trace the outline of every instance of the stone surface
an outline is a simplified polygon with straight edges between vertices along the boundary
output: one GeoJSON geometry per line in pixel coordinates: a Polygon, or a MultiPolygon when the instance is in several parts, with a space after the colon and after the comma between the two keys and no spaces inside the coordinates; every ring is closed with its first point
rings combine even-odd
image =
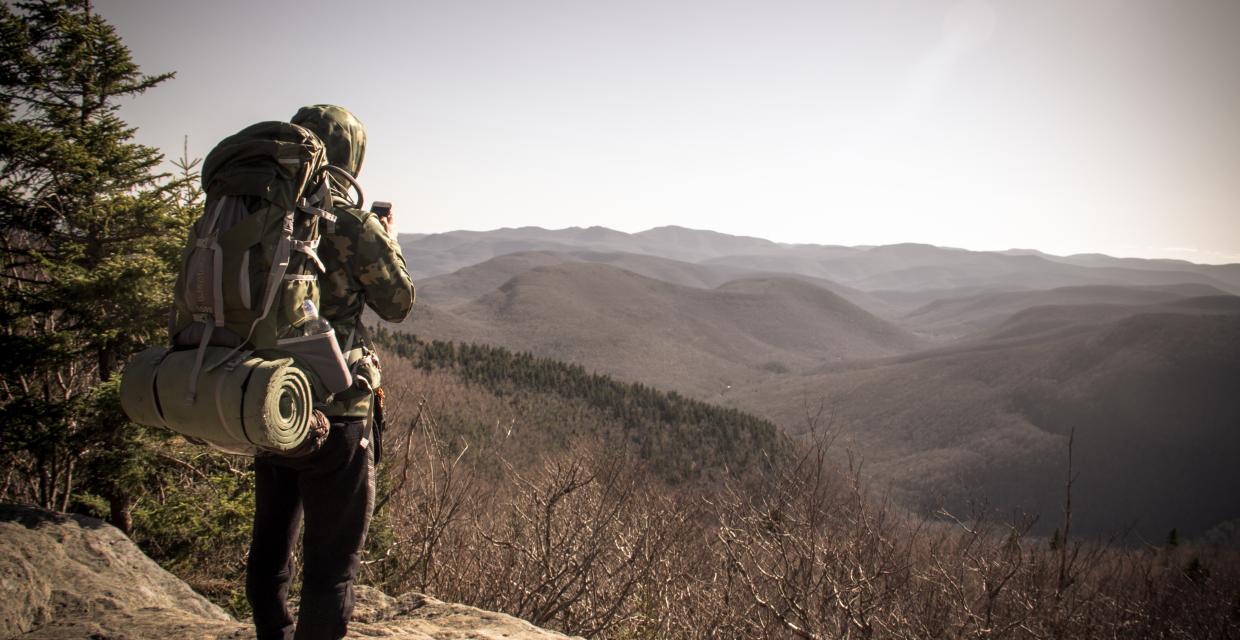
{"type": "MultiPolygon", "coordinates": [[[[0,504],[0,638],[41,639],[148,640],[172,638],[191,640],[253,639],[252,627],[236,620],[147,557],[120,531],[101,521],[81,516],[59,514],[27,507],[0,504]]],[[[349,638],[383,637],[392,640],[450,640],[463,639],[550,640],[567,638],[510,616],[441,601],[415,592],[394,598],[372,588],[358,587],[349,638]]]]}

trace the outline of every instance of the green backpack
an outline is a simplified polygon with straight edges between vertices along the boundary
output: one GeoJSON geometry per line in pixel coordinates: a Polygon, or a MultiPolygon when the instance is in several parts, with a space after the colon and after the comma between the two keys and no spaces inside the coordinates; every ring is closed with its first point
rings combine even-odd
{"type": "Polygon", "coordinates": [[[171,348],[156,346],[137,354],[126,367],[121,382],[121,404],[127,415],[138,424],[164,427],[230,452],[251,454],[263,451],[293,456],[314,448],[325,434],[313,408],[353,384],[352,377],[331,327],[318,318],[319,276],[324,267],[316,252],[320,239],[320,225],[334,226],[333,204],[348,196],[336,185],[353,186],[360,207],[361,190],[348,172],[329,165],[323,143],[309,130],[286,122],[262,122],[221,141],[206,157],[203,168],[205,209],[191,230],[174,290],[174,307],[170,325],[171,348]]]}
{"type": "Polygon", "coordinates": [[[193,401],[198,373],[203,368],[207,346],[232,347],[235,351],[276,349],[305,334],[307,300],[317,307],[319,299],[318,275],[324,268],[316,253],[320,238],[320,224],[332,225],[333,180],[356,187],[361,200],[361,190],[349,174],[328,164],[324,145],[315,134],[298,125],[274,121],[255,124],[220,142],[206,157],[201,175],[207,199],[203,214],[193,226],[175,288],[175,307],[170,329],[173,347],[198,346],[198,357],[190,377],[189,402],[193,401]]]}

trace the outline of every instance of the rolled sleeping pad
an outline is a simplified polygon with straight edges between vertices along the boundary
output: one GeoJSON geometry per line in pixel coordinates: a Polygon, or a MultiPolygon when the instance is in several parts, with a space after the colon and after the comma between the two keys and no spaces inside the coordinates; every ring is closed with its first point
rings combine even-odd
{"type": "Polygon", "coordinates": [[[126,365],[122,374],[120,393],[122,408],[129,419],[136,423],[149,426],[165,427],[155,390],[155,377],[161,363],[171,350],[165,347],[150,347],[135,355],[126,365]]]}
{"type": "Polygon", "coordinates": [[[309,376],[295,365],[292,357],[264,358],[245,352],[230,355],[230,348],[208,346],[193,401],[188,398],[189,381],[198,349],[172,351],[163,347],[151,347],[134,357],[124,371],[121,386],[122,407],[131,420],[140,424],[165,427],[183,435],[205,441],[225,451],[252,454],[258,451],[290,452],[301,444],[309,432],[313,409],[313,388],[309,376]],[[211,368],[225,358],[230,362],[211,368]]]}

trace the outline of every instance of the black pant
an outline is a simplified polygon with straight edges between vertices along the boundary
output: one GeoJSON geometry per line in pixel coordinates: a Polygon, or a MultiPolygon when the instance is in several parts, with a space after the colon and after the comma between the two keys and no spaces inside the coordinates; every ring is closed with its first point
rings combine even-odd
{"type": "Polygon", "coordinates": [[[359,565],[359,553],[365,538],[374,501],[373,467],[370,446],[362,447],[361,440],[366,435],[364,420],[333,419],[330,434],[319,450],[301,459],[259,455],[255,458],[256,505],[251,547],[247,564],[246,594],[253,611],[258,640],[276,639],[283,640],[338,639],[344,637],[353,607],[352,581],[359,565]],[[290,560],[304,511],[305,526],[301,601],[295,636],[293,621],[286,604],[290,580],[290,560]]]}

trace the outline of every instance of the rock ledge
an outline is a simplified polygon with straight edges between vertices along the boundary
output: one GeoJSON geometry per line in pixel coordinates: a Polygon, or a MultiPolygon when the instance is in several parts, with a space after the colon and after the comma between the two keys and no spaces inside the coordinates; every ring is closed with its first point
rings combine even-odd
{"type": "MultiPolygon", "coordinates": [[[[78,515],[66,515],[29,507],[0,504],[0,638],[40,639],[161,640],[168,638],[211,640],[254,638],[253,630],[201,596],[142,553],[123,533],[102,521],[78,515]]],[[[551,640],[568,638],[511,616],[440,601],[422,594],[410,593],[395,598],[369,587],[357,587],[355,611],[348,638],[384,637],[393,640],[450,640],[462,639],[551,640]]]]}

